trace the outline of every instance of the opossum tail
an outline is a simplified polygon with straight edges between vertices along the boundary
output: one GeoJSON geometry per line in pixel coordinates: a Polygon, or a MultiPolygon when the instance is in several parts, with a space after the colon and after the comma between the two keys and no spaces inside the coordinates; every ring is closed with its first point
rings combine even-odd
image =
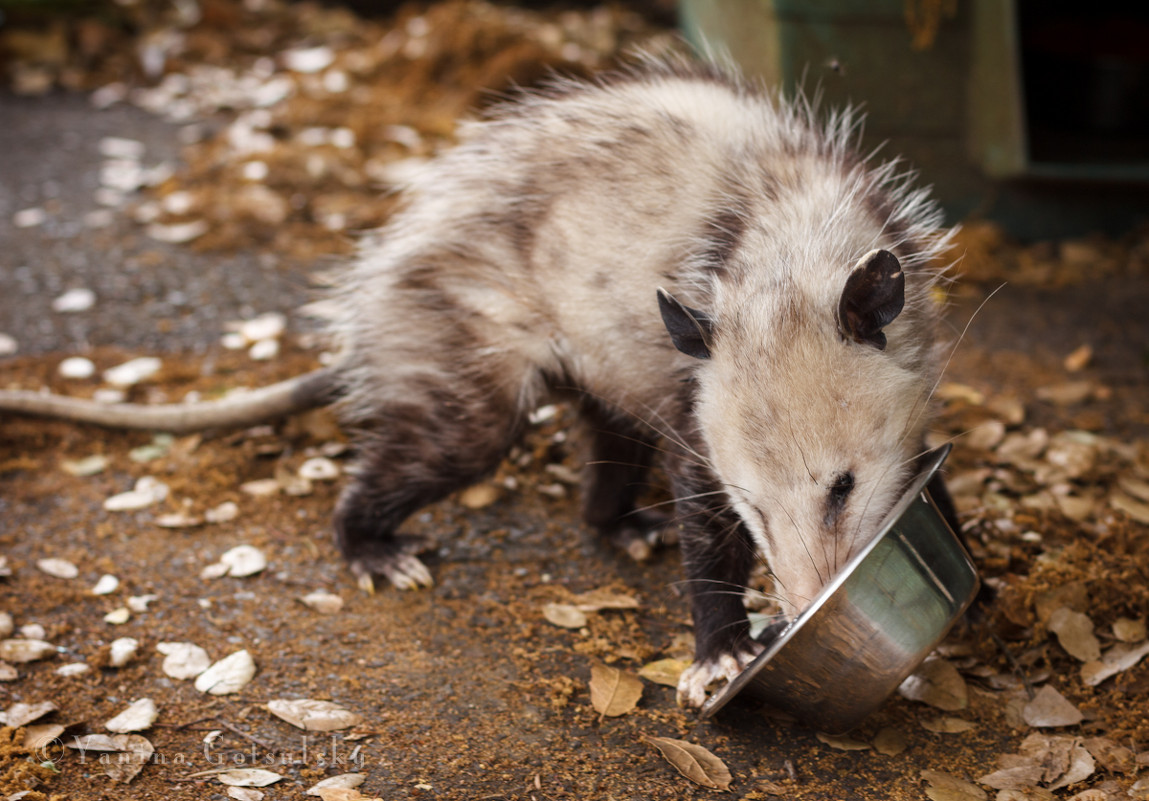
{"type": "Polygon", "coordinates": [[[249,392],[239,393],[217,401],[152,405],[123,403],[113,404],[24,390],[0,390],[0,411],[93,424],[109,428],[157,430],[175,433],[187,433],[216,428],[238,428],[264,423],[277,418],[333,403],[340,393],[334,368],[320,368],[309,373],[249,392]]]}

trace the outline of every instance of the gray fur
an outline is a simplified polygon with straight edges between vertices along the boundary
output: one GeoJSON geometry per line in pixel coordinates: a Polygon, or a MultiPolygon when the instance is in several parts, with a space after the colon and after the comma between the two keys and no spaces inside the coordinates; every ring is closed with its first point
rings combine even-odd
{"type": "Polygon", "coordinates": [[[684,703],[700,704],[710,680],[730,677],[758,650],[745,634],[745,614],[726,585],[743,583],[756,560],[771,565],[783,613],[794,615],[864,541],[905,484],[922,440],[930,395],[939,375],[934,336],[939,307],[929,295],[940,274],[930,266],[948,245],[938,209],[895,162],[873,167],[855,155],[857,116],[846,110],[820,123],[805,99],[784,101],[713,65],[666,59],[590,83],[562,82],[523,97],[462,128],[462,143],[431,162],[411,182],[402,211],[364,246],[343,277],[335,334],[342,346],[339,408],[348,423],[362,430],[359,475],[345,491],[335,517],[338,542],[362,584],[381,574],[400,586],[428,584],[431,577],[395,529],[413,510],[491,472],[520,433],[528,413],[552,392],[581,397],[596,426],[594,453],[632,458],[636,468],[624,475],[589,466],[587,519],[637,553],[633,498],[612,496],[608,484],[640,481],[647,458],[617,443],[664,441],[675,489],[694,606],[698,656],[679,689],[684,703]],[[896,264],[904,273],[904,305],[884,302],[880,325],[856,323],[869,306],[842,298],[852,272],[879,250],[889,278],[896,264]],[[664,308],[689,310],[705,335],[704,347],[677,350],[660,315],[657,289],[667,291],[664,308]],[[843,330],[840,309],[854,321],[843,330]]]}

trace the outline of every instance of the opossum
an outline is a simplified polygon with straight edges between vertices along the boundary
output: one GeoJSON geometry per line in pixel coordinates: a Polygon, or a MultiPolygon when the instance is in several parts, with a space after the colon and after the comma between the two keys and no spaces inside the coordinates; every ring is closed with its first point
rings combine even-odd
{"type": "Polygon", "coordinates": [[[939,373],[937,263],[950,242],[938,206],[897,160],[876,165],[856,152],[860,116],[848,110],[820,118],[811,101],[772,94],[724,66],[667,57],[589,81],[560,80],[507,103],[461,129],[461,142],[423,167],[406,191],[403,207],[382,231],[365,242],[343,278],[333,333],[344,349],[336,367],[231,402],[232,417],[219,418],[220,406],[161,408],[145,419],[137,408],[77,412],[47,407],[42,395],[0,392],[0,408],[167,429],[246,423],[335,399],[345,422],[359,431],[357,469],[336,506],[334,525],[338,545],[361,584],[380,576],[405,589],[431,584],[431,574],[416,555],[421,544],[396,530],[412,512],[492,473],[523,431],[527,415],[552,393],[575,397],[590,439],[582,514],[589,525],[637,555],[660,524],[679,528],[694,623],[696,658],[679,683],[679,702],[698,707],[713,683],[734,677],[763,647],[751,638],[742,595],[753,567],[768,564],[784,618],[794,617],[867,540],[915,471],[939,373]],[[677,505],[669,525],[635,506],[655,451],[661,451],[677,505]]]}

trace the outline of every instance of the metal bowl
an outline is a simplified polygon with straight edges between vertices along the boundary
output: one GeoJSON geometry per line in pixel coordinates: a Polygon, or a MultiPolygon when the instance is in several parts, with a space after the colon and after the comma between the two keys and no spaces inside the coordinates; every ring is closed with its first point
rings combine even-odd
{"type": "Polygon", "coordinates": [[[827,733],[848,732],[878,707],[928,655],[974,599],[979,586],[976,570],[960,540],[947,524],[926,488],[950,451],[948,445],[929,453],[923,468],[888,515],[873,540],[855,556],[794,622],[783,630],[753,662],[729,684],[709,698],[701,713],[705,719],[743,693],[786,711],[805,723],[827,733]]]}

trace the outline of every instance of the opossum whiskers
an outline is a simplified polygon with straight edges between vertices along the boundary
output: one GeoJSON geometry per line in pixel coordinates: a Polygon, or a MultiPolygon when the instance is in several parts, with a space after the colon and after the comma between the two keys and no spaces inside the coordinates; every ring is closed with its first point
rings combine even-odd
{"type": "Polygon", "coordinates": [[[918,421],[928,408],[942,381],[955,355],[958,348],[963,342],[974,321],[993,297],[1007,285],[1003,282],[991,291],[980,303],[962,329],[950,350],[948,355],[929,392],[918,402],[912,407],[911,414],[903,431],[899,444],[905,439],[916,426],[918,421]]]}

